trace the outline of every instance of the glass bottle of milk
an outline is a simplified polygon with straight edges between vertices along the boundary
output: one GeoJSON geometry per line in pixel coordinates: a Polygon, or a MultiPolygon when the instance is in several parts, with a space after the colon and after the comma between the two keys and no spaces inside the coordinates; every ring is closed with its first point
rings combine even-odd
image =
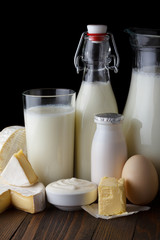
{"type": "Polygon", "coordinates": [[[83,69],[83,77],[80,89],[77,97],[76,104],[76,133],[75,156],[75,176],[82,179],[91,180],[91,147],[92,141],[96,127],[96,125],[94,122],[94,115],[99,113],[108,112],[112,112],[117,113],[117,106],[115,98],[112,89],[110,81],[109,72],[109,68],[117,72],[119,63],[119,58],[114,39],[112,34],[106,34],[107,26],[103,25],[87,25],[88,33],[84,32],[81,37],[75,56],[74,61],[77,72],[83,69]],[[110,38],[116,54],[116,58],[111,52],[111,48],[109,42],[110,38]],[[83,41],[82,55],[78,57],[79,51],[81,46],[83,41]],[[109,66],[110,62],[114,62],[114,66],[109,66]],[[83,67],[80,66],[80,61],[83,63],[83,67]]]}
{"type": "Polygon", "coordinates": [[[140,29],[135,28],[133,29],[127,29],[126,31],[130,37],[130,42],[132,47],[133,53],[133,66],[132,71],[130,88],[126,105],[124,111],[124,131],[128,147],[128,152],[129,156],[136,154],[141,154],[151,159],[153,162],[160,176],[160,30],[140,29]]]}

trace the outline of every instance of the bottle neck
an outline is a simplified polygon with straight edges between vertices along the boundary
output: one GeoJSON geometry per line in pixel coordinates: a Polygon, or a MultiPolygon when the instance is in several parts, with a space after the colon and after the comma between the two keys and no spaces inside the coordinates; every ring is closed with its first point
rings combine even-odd
{"type": "Polygon", "coordinates": [[[95,63],[93,64],[85,64],[83,75],[82,81],[83,79],[83,81],[92,82],[104,82],[102,83],[109,81],[110,79],[109,70],[107,69],[106,68],[104,63],[95,63]]]}
{"type": "Polygon", "coordinates": [[[109,43],[109,37],[107,34],[106,36],[102,36],[104,37],[98,41],[92,41],[89,36],[85,37],[85,39],[84,44],[82,52],[82,59],[84,67],[83,77],[83,81],[92,82],[107,82],[109,79],[109,70],[106,69],[108,64],[110,53],[111,51],[109,43]]]}
{"type": "Polygon", "coordinates": [[[88,62],[92,63],[96,61],[105,61],[105,63],[106,67],[112,70],[116,73],[118,72],[119,60],[119,56],[115,42],[114,38],[112,33],[100,34],[102,36],[97,36],[97,34],[92,34],[95,36],[90,36],[91,34],[86,34],[86,32],[83,32],[81,36],[76,52],[74,58],[74,64],[77,70],[77,74],[80,71],[84,70],[84,66],[80,66],[80,62],[88,62]],[[112,52],[111,54],[112,49],[110,45],[110,40],[112,44],[116,55],[116,57],[112,52]],[[84,42],[82,50],[82,55],[79,56],[79,52],[82,45],[83,39],[84,41],[84,42]]]}
{"type": "Polygon", "coordinates": [[[97,124],[97,130],[101,131],[105,133],[106,130],[109,134],[109,131],[112,135],[113,132],[118,132],[122,134],[122,123],[118,123],[120,124],[97,124]]]}

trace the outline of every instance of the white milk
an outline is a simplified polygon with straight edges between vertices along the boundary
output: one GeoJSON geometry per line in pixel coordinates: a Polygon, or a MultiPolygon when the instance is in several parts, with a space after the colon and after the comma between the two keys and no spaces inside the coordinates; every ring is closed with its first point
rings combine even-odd
{"type": "Polygon", "coordinates": [[[156,167],[160,176],[160,69],[157,69],[157,73],[152,73],[152,69],[146,68],[144,70],[139,72],[133,71],[132,76],[131,85],[127,102],[124,112],[124,133],[125,133],[128,146],[129,156],[136,154],[141,154],[151,159],[156,167]]]}
{"type": "Polygon", "coordinates": [[[70,107],[60,106],[58,107],[54,105],[49,105],[47,106],[33,107],[25,111],[25,122],[27,142],[27,150],[28,158],[40,180],[46,185],[53,181],[63,178],[69,178],[73,176],[73,160],[74,138],[74,121],[75,111],[70,107]]]}
{"type": "Polygon", "coordinates": [[[77,98],[76,105],[76,138],[75,165],[75,169],[76,177],[88,180],[91,180],[91,146],[94,133],[96,128],[96,124],[94,122],[94,115],[98,113],[111,112],[117,112],[117,107],[114,95],[111,86],[110,82],[87,82],[83,81],[77,98]]]}
{"type": "Polygon", "coordinates": [[[105,176],[110,177],[115,177],[119,179],[121,176],[122,171],[125,161],[126,163],[127,157],[127,148],[121,125],[122,125],[121,122],[123,118],[121,115],[108,114],[102,114],[100,115],[96,115],[95,120],[96,124],[97,122],[97,127],[93,138],[91,152],[91,181],[99,185],[101,178],[105,176]]]}

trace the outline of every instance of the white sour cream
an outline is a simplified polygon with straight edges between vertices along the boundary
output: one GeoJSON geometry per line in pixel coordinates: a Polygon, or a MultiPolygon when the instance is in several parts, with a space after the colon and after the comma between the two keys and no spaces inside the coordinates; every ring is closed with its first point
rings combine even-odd
{"type": "Polygon", "coordinates": [[[49,184],[51,190],[51,187],[53,191],[60,192],[65,192],[63,191],[70,193],[70,194],[78,192],[87,192],[92,191],[92,190],[97,188],[97,185],[89,181],[81,179],[75,178],[71,178],[67,179],[63,179],[53,182],[49,184]]]}
{"type": "Polygon", "coordinates": [[[82,207],[81,206],[90,204],[97,200],[97,185],[94,183],[86,180],[74,178],[70,178],[68,179],[62,179],[51,183],[46,186],[46,194],[48,202],[60,209],[63,210],[71,211],[78,210],[82,207]]]}

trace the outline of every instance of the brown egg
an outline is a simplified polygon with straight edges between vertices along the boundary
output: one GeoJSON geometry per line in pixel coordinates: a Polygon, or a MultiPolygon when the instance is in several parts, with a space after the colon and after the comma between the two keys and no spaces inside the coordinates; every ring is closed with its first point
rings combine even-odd
{"type": "Polygon", "coordinates": [[[158,191],[158,175],[156,170],[152,162],[143,156],[141,155],[134,155],[127,160],[123,168],[122,172],[122,176],[125,180],[125,182],[126,196],[129,201],[134,204],[142,205],[150,203],[155,197],[158,191]]]}

